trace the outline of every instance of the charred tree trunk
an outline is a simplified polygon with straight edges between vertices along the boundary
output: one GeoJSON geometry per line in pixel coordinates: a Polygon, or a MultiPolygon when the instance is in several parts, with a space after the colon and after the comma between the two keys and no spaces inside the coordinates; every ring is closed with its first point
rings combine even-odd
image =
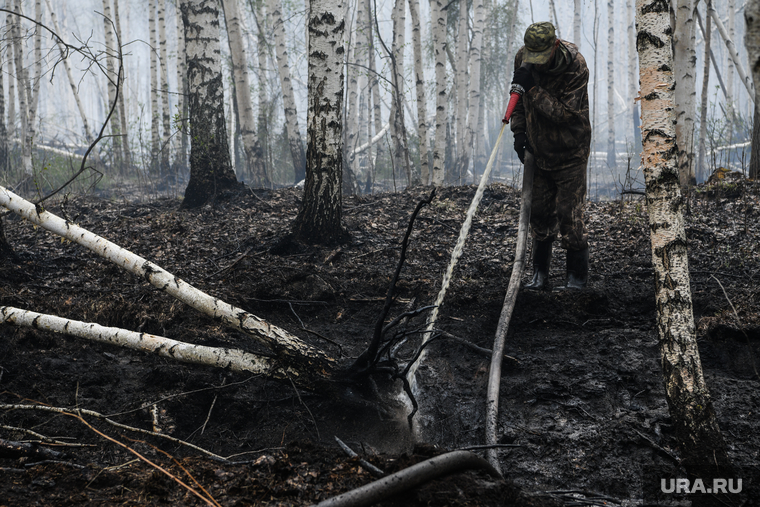
{"type": "Polygon", "coordinates": [[[653,261],[661,361],[667,401],[686,470],[691,475],[707,478],[724,476],[730,465],[709,392],[703,376],[694,324],[683,213],[684,201],[681,195],[677,157],[674,110],[671,35],[667,0],[636,0],[637,41],[640,63],[643,150],[642,163],[645,176],[653,261]]]}
{"type": "Polygon", "coordinates": [[[760,0],[748,0],[746,4],[744,13],[746,26],[745,41],[745,46],[747,50],[749,62],[749,67],[752,72],[752,76],[754,83],[755,96],[754,105],[754,120],[751,145],[751,155],[749,171],[749,177],[753,179],[760,177],[760,105],[760,95],[757,90],[760,90],[760,0]]]}
{"type": "Polygon", "coordinates": [[[231,165],[224,112],[224,99],[220,57],[218,5],[214,0],[183,0],[181,4],[187,51],[189,97],[189,117],[191,141],[190,166],[191,173],[182,207],[187,208],[199,207],[223,190],[235,188],[238,184],[231,165]]]}
{"type": "Polygon", "coordinates": [[[342,103],[344,83],[343,64],[345,50],[343,40],[345,26],[343,0],[311,0],[308,25],[309,33],[309,46],[307,144],[307,156],[306,177],[302,204],[293,225],[294,239],[311,243],[331,243],[343,240],[347,234],[342,224],[342,103]]]}

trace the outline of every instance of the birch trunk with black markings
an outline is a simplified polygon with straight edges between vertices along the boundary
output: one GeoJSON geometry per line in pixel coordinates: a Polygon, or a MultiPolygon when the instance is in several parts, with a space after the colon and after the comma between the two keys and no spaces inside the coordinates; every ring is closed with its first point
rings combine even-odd
{"type": "Polygon", "coordinates": [[[730,465],[709,392],[703,374],[696,338],[688,267],[687,246],[683,214],[684,201],[681,195],[677,157],[673,89],[674,79],[668,0],[636,0],[637,48],[639,52],[643,142],[642,163],[645,178],[650,230],[661,360],[667,401],[686,471],[699,477],[712,477],[716,470],[730,465]]]}

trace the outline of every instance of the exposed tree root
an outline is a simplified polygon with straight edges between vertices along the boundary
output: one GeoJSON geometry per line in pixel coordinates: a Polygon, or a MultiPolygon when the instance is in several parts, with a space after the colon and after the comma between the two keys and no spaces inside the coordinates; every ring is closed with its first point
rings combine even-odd
{"type": "Polygon", "coordinates": [[[315,507],[358,507],[372,505],[389,497],[409,490],[431,480],[464,470],[475,469],[481,469],[498,479],[502,478],[500,472],[484,459],[470,451],[455,451],[426,460],[401,471],[319,503],[315,507]]]}

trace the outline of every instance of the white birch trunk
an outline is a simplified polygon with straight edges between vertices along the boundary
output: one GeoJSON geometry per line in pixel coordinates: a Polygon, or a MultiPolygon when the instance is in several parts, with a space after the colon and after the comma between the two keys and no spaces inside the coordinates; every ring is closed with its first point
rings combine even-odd
{"type": "Polygon", "coordinates": [[[243,37],[243,28],[238,5],[238,0],[223,0],[222,2],[227,23],[228,39],[232,61],[232,71],[235,84],[235,96],[243,146],[246,157],[247,168],[245,172],[252,178],[252,185],[261,188],[270,187],[270,182],[266,172],[260,140],[257,134],[251,97],[251,90],[248,69],[248,64],[243,37]]]}
{"type": "Polygon", "coordinates": [[[675,128],[676,132],[678,155],[678,167],[681,187],[684,193],[688,187],[695,185],[694,128],[696,111],[695,104],[696,90],[695,86],[696,68],[695,37],[694,0],[677,0],[675,15],[675,28],[673,33],[674,47],[674,53],[673,57],[676,86],[675,93],[675,107],[677,123],[675,128]]]}
{"type": "MultiPolygon", "coordinates": [[[[383,127],[380,88],[378,75],[376,69],[376,60],[374,40],[374,20],[373,11],[371,7],[373,0],[367,0],[368,34],[368,44],[369,66],[370,70],[369,74],[371,95],[372,95],[372,110],[375,132],[380,132],[383,127]]],[[[374,161],[370,176],[368,178],[366,191],[371,194],[374,181],[374,161]]],[[[384,143],[378,143],[376,153],[374,160],[381,160],[384,149],[384,143]]],[[[393,121],[392,117],[389,117],[388,124],[393,121]]],[[[369,153],[370,160],[373,160],[371,153],[369,153]]]]}
{"type": "Polygon", "coordinates": [[[158,39],[160,54],[160,88],[162,113],[161,117],[162,123],[162,134],[160,159],[161,169],[161,173],[169,177],[170,171],[170,163],[171,115],[169,92],[168,69],[169,64],[167,47],[166,26],[165,14],[166,10],[166,0],[157,0],[158,4],[157,20],[158,28],[158,39]]]}
{"type": "MultiPolygon", "coordinates": [[[[17,135],[16,120],[17,116],[16,109],[16,81],[13,77],[16,75],[14,58],[10,56],[7,60],[8,86],[8,138],[11,143],[17,135]]],[[[6,16],[6,26],[9,27],[10,36],[13,37],[13,17],[9,12],[6,16]]],[[[12,0],[6,0],[5,8],[12,11],[12,0]]],[[[13,50],[9,48],[9,53],[13,50]]],[[[10,46],[14,45],[11,41],[10,46]]]]}
{"type": "MultiPolygon", "coordinates": [[[[355,150],[359,142],[359,78],[360,72],[364,73],[364,69],[360,69],[356,64],[362,59],[362,48],[361,37],[364,32],[358,25],[363,18],[363,2],[358,1],[356,16],[351,22],[349,41],[350,46],[348,54],[346,70],[347,77],[346,82],[346,98],[345,123],[346,127],[344,131],[346,153],[348,153],[343,180],[343,192],[350,195],[356,192],[356,187],[352,184],[355,180],[349,176],[353,174],[359,177],[356,163],[355,150]]],[[[345,5],[350,8],[348,1],[345,5]]]]}
{"type": "MultiPolygon", "coordinates": [[[[32,171],[31,158],[26,159],[25,152],[25,142],[29,128],[29,112],[31,92],[26,68],[24,64],[23,49],[21,42],[21,37],[20,20],[18,16],[13,16],[11,30],[13,41],[14,63],[15,63],[19,110],[18,112],[20,121],[19,138],[22,149],[22,167],[25,174],[28,177],[32,175],[32,171]]],[[[21,11],[19,0],[15,0],[14,11],[20,13],[21,11]]]]}
{"type": "Polygon", "coordinates": [[[447,43],[446,39],[447,13],[441,0],[431,0],[431,21],[433,25],[433,46],[435,57],[436,94],[436,112],[435,119],[436,127],[433,154],[433,166],[432,183],[436,186],[443,185],[445,173],[445,154],[447,111],[448,104],[446,74],[446,49],[447,43]]]}
{"type": "Polygon", "coordinates": [[[165,175],[160,172],[159,156],[160,146],[160,115],[158,95],[158,88],[159,84],[158,77],[158,42],[156,20],[157,0],[149,0],[148,5],[149,11],[148,15],[149,19],[150,53],[150,79],[151,127],[150,164],[151,172],[154,176],[158,176],[162,179],[165,175]]]}
{"type": "Polygon", "coordinates": [[[302,205],[293,225],[293,231],[296,239],[314,243],[328,243],[337,241],[345,237],[342,221],[342,165],[343,161],[342,112],[344,85],[344,60],[345,56],[344,37],[345,24],[343,0],[310,0],[309,20],[308,77],[307,166],[302,205]]]}
{"type": "Polygon", "coordinates": [[[449,180],[458,184],[463,184],[466,173],[466,168],[462,167],[466,137],[468,86],[468,53],[469,41],[468,18],[469,14],[466,0],[460,0],[457,28],[456,51],[455,93],[453,93],[451,98],[455,103],[455,115],[454,122],[455,134],[456,160],[454,173],[449,180]]]}
{"type": "Polygon", "coordinates": [[[628,63],[627,67],[628,71],[628,97],[631,113],[634,143],[634,152],[638,155],[641,150],[641,142],[640,119],[638,95],[638,56],[636,50],[636,34],[634,8],[634,0],[627,0],[626,5],[627,21],[628,63]]]}
{"type": "Polygon", "coordinates": [[[684,201],[681,196],[678,165],[675,152],[676,141],[674,103],[670,20],[667,11],[668,4],[659,0],[636,0],[636,17],[639,44],[643,147],[642,158],[649,218],[653,267],[655,272],[655,291],[661,360],[668,404],[686,470],[700,477],[701,465],[714,466],[713,472],[726,463],[725,449],[703,374],[696,339],[688,265],[687,244],[683,215],[684,201]]]}
{"type": "Polygon", "coordinates": [[[188,98],[187,65],[187,58],[185,41],[184,28],[179,3],[178,1],[176,6],[177,36],[177,59],[178,107],[179,121],[180,125],[178,134],[180,137],[177,156],[175,162],[177,165],[177,172],[182,171],[186,171],[188,167],[188,142],[189,138],[188,131],[188,106],[189,102],[188,98]]]}
{"type": "Polygon", "coordinates": [[[150,283],[154,286],[199,311],[233,328],[244,332],[254,337],[273,352],[282,358],[291,358],[302,361],[333,362],[323,352],[309,345],[282,329],[270,324],[256,316],[226,303],[203,292],[149,261],[77,225],[62,219],[46,211],[37,209],[33,204],[0,186],[0,204],[32,223],[84,247],[150,283]]]}
{"type": "Polygon", "coordinates": [[[408,164],[408,158],[404,114],[404,61],[406,6],[406,0],[395,0],[394,8],[392,12],[393,26],[393,40],[392,47],[394,68],[392,77],[394,89],[391,111],[391,136],[393,141],[394,151],[393,155],[394,161],[394,169],[399,170],[403,165],[407,178],[407,185],[412,185],[411,169],[408,164]]]}
{"type": "MultiPolygon", "coordinates": [[[[733,59],[729,56],[726,62],[727,66],[726,75],[727,104],[730,109],[732,114],[735,110],[734,85],[735,65],[734,67],[733,59]]],[[[735,0],[728,0],[727,4],[728,6],[727,34],[729,39],[733,41],[736,37],[735,26],[735,18],[736,4],[735,0]]],[[[729,132],[733,132],[732,128],[729,132]]]]}
{"type": "MultiPolygon", "coordinates": [[[[102,0],[102,4],[104,16],[103,20],[105,36],[106,54],[107,95],[108,97],[107,112],[117,99],[117,84],[118,76],[116,71],[115,56],[115,38],[112,24],[113,20],[110,0],[102,0]]],[[[118,107],[109,120],[112,139],[112,145],[114,152],[114,160],[120,172],[122,169],[121,164],[123,159],[121,145],[120,129],[121,123],[119,116],[118,107]]]]}
{"type": "MultiPolygon", "coordinates": [[[[705,158],[706,160],[706,146],[705,146],[707,127],[707,116],[709,87],[710,67],[710,56],[712,37],[711,23],[712,19],[710,16],[706,16],[705,22],[706,26],[704,41],[704,58],[703,73],[702,90],[700,106],[700,126],[698,148],[697,168],[696,171],[698,177],[706,175],[705,158]]],[[[712,0],[705,0],[709,6],[712,0]]],[[[752,153],[755,154],[755,149],[752,149],[752,153]]]]}
{"type": "Polygon", "coordinates": [[[160,336],[90,323],[35,312],[7,306],[0,306],[0,323],[54,332],[158,355],[186,363],[197,364],[227,369],[233,371],[269,375],[285,379],[287,375],[298,375],[295,371],[286,368],[282,371],[276,367],[271,359],[236,349],[218,348],[183,342],[160,336]]]}
{"type": "Polygon", "coordinates": [[[466,172],[478,141],[482,142],[482,136],[478,135],[481,96],[480,92],[481,82],[481,76],[483,29],[485,14],[483,0],[473,0],[474,15],[473,26],[473,36],[469,54],[469,61],[470,67],[469,74],[468,107],[465,142],[463,146],[461,174],[466,177],[466,172]]]}
{"type": "Polygon", "coordinates": [[[419,0],[408,0],[412,22],[412,38],[414,57],[414,65],[417,107],[420,166],[420,176],[422,185],[428,185],[430,181],[427,112],[427,104],[425,92],[425,84],[424,69],[422,55],[422,34],[419,10],[419,0]]]}
{"type": "Polygon", "coordinates": [[[268,43],[266,39],[266,17],[263,12],[263,1],[257,1],[255,4],[255,15],[258,21],[257,40],[258,75],[258,126],[256,137],[258,142],[259,150],[260,166],[255,167],[257,173],[254,178],[261,187],[271,187],[268,175],[268,138],[269,140],[267,113],[268,108],[267,97],[267,63],[266,65],[268,43]]]}
{"type": "Polygon", "coordinates": [[[754,102],[755,97],[754,88],[750,77],[746,72],[742,64],[735,45],[732,39],[730,39],[726,30],[715,9],[714,5],[710,4],[707,10],[707,14],[711,16],[716,25],[717,29],[724,41],[727,49],[741,80],[748,92],[750,99],[754,102]]]}
{"type": "MultiPolygon", "coordinates": [[[[121,64],[121,74],[119,86],[119,91],[117,111],[120,124],[121,143],[124,168],[128,169],[132,167],[131,154],[129,141],[128,126],[127,94],[126,85],[126,66],[123,61],[121,64]]],[[[120,51],[120,45],[123,44],[119,8],[119,0],[113,0],[113,4],[114,20],[117,38],[115,48],[118,54],[120,51]]],[[[96,156],[96,161],[100,160],[96,156]]]]}
{"type": "Polygon", "coordinates": [[[613,171],[616,167],[615,128],[615,93],[614,89],[615,81],[614,67],[615,49],[614,26],[614,0],[607,0],[608,34],[607,44],[608,49],[607,74],[607,167],[613,171]]]}
{"type": "Polygon", "coordinates": [[[282,92],[282,96],[289,147],[294,166],[294,183],[304,180],[305,175],[305,153],[300,130],[289,64],[289,57],[286,44],[288,39],[285,24],[282,13],[282,0],[269,0],[268,6],[273,22],[274,42],[278,67],[278,73],[282,92]]]}

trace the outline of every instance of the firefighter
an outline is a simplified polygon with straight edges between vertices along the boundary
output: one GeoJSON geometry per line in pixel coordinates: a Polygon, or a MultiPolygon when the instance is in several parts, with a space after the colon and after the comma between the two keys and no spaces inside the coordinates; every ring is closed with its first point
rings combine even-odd
{"type": "Polygon", "coordinates": [[[534,176],[531,221],[533,244],[533,277],[524,287],[531,289],[549,289],[548,277],[553,243],[559,233],[562,248],[567,250],[567,269],[566,288],[581,289],[587,285],[589,255],[587,230],[584,221],[587,163],[590,152],[591,128],[589,118],[588,82],[589,72],[584,58],[575,44],[556,38],[554,26],[547,21],[529,25],[524,36],[525,45],[516,53],[513,83],[522,86],[524,92],[511,118],[511,129],[514,135],[514,148],[522,163],[528,150],[534,156],[534,176]]]}

